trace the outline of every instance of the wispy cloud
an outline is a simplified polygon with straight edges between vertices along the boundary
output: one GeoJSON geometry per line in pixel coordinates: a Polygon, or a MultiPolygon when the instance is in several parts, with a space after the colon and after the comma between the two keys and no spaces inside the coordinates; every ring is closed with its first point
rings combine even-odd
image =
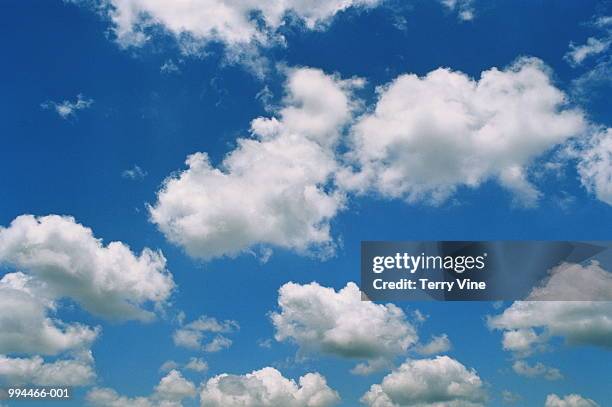
{"type": "Polygon", "coordinates": [[[61,118],[66,119],[71,117],[75,117],[77,111],[86,109],[90,107],[94,102],[94,100],[90,98],[86,98],[83,94],[78,94],[76,100],[74,101],[65,100],[61,102],[47,101],[42,103],[41,106],[44,109],[50,109],[55,111],[61,118]]]}

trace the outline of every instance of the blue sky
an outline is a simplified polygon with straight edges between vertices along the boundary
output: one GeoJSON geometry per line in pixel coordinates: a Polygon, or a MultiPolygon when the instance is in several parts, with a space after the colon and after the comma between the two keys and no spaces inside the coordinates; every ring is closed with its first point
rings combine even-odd
{"type": "MultiPolygon", "coordinates": [[[[365,1],[319,19],[295,8],[295,17],[264,31],[273,39],[235,43],[220,35],[211,39],[188,27],[177,37],[160,9],[157,23],[130,26],[135,33],[144,25],[148,39],[141,43],[123,43],[108,9],[94,10],[96,1],[3,2],[1,43],[4,56],[0,69],[3,77],[0,164],[0,224],[8,231],[13,220],[23,214],[71,216],[104,242],[121,241],[137,256],[145,247],[162,251],[175,287],[159,304],[154,321],[122,320],[90,311],[83,296],[55,295],[54,320],[102,327],[89,346],[95,361],[95,378],[75,389],[75,399],[65,405],[81,405],[92,388],[107,388],[127,397],[148,396],[164,375],[159,366],[172,359],[183,377],[198,386],[223,373],[243,375],[271,365],[292,380],[310,372],[319,372],[340,396],[339,406],[355,406],[372,385],[380,382],[408,358],[432,360],[437,356],[416,353],[417,346],[445,333],[453,346],[441,353],[478,373],[487,401],[465,398],[458,405],[502,405],[502,390],[521,396],[520,406],[543,406],[548,395],[578,394],[603,406],[612,405],[610,327],[602,327],[603,347],[588,342],[572,346],[570,332],[540,325],[549,331],[544,350],[522,355],[502,346],[502,333],[516,328],[491,329],[486,316],[502,314],[512,304],[472,303],[397,303],[406,316],[402,321],[418,331],[418,341],[388,358],[386,368],[364,376],[349,373],[359,361],[329,352],[304,350],[310,345],[295,337],[277,342],[270,312],[280,312],[278,288],[291,281],[303,285],[313,282],[339,290],[359,278],[359,245],[362,240],[609,240],[612,197],[609,175],[610,102],[610,46],[612,26],[596,22],[612,13],[607,1],[458,1],[453,8],[436,1],[365,1]],[[260,224],[246,222],[254,237],[234,251],[232,239],[210,225],[212,238],[195,232],[196,249],[189,250],[190,241],[177,242],[168,230],[176,219],[151,220],[150,208],[166,209],[157,197],[167,177],[186,175],[185,157],[197,152],[208,152],[212,167],[222,167],[225,155],[240,150],[239,138],[264,140],[250,130],[252,119],[276,117],[287,122],[282,109],[307,105],[286,81],[309,66],[322,74],[313,83],[333,84],[350,101],[349,119],[340,124],[333,152],[339,163],[314,184],[336,205],[333,214],[311,222],[329,227],[329,235],[299,243],[279,243],[275,230],[260,232],[260,224]],[[385,189],[378,162],[359,150],[350,160],[352,134],[370,137],[358,124],[372,116],[383,134],[383,119],[373,113],[378,101],[401,74],[425,75],[441,67],[477,82],[483,72],[495,67],[504,72],[521,57],[536,57],[540,62],[520,65],[544,74],[537,86],[563,93],[567,101],[544,113],[541,128],[512,139],[498,160],[479,157],[485,152],[474,145],[474,160],[486,167],[472,184],[445,173],[437,185],[406,176],[411,184],[392,184],[394,193],[385,189]],[[213,353],[175,345],[172,334],[203,315],[222,321],[236,321],[240,328],[219,333],[233,341],[230,347],[213,353]],[[527,378],[511,367],[519,360],[560,370],[563,380],[548,380],[538,372],[527,378]],[[507,164],[525,171],[529,184],[499,181],[507,174],[498,162],[528,148],[507,164]],[[346,166],[376,174],[356,187],[334,177],[346,166]],[[578,61],[567,53],[590,38],[608,45],[578,61]],[[564,111],[580,116],[560,129],[545,128],[564,111]],[[209,369],[201,373],[183,367],[191,357],[204,359],[209,369]],[[62,101],[77,103],[79,94],[84,103],[60,114],[62,101]],[[544,147],[531,147],[523,139],[546,138],[544,147]],[[609,77],[579,81],[599,69],[609,77]],[[334,247],[333,254],[322,259],[320,247],[334,247]],[[160,68],[170,61],[178,68],[170,73],[160,68]],[[123,172],[137,167],[143,172],[132,177],[123,172]],[[462,19],[459,14],[469,9],[474,19],[462,19]],[[220,244],[215,256],[205,245],[220,244]],[[308,28],[307,18],[318,20],[315,29],[308,28]],[[350,78],[364,78],[363,84],[349,84],[350,78]],[[341,191],[341,203],[329,191],[341,191]],[[429,317],[419,322],[415,310],[429,317]],[[197,49],[187,53],[186,42],[197,49]]],[[[10,255],[0,239],[0,271],[3,275],[20,271],[44,280],[45,270],[10,255]]],[[[186,193],[169,212],[201,207],[187,182],[164,194],[186,193]]],[[[222,219],[235,186],[226,182],[222,199],[200,211],[218,210],[222,219]]],[[[33,358],[37,351],[20,351],[0,340],[0,353],[13,358],[33,358]]],[[[43,355],[47,363],[71,357],[69,348],[43,355]]],[[[529,105],[510,119],[529,121],[529,105]]],[[[409,168],[411,174],[428,169],[427,159],[409,168]]],[[[278,180],[262,178],[257,186],[262,191],[278,180]]],[[[183,406],[198,406],[198,398],[186,397],[183,406]]],[[[126,2],[153,13],[144,1],[126,2]]],[[[236,200],[247,206],[252,203],[247,192],[236,200]]],[[[280,231],[281,240],[304,234],[280,231]]],[[[205,331],[207,342],[217,334],[205,331]]],[[[117,3],[109,1],[111,14],[117,3]]]]}

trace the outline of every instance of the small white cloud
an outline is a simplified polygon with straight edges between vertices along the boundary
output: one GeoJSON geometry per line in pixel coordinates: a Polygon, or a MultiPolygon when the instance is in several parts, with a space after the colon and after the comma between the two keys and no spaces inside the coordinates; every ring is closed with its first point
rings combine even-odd
{"type": "Polygon", "coordinates": [[[236,321],[227,320],[222,322],[218,321],[214,318],[203,315],[197,319],[177,329],[173,334],[174,345],[194,350],[201,350],[207,352],[217,352],[223,349],[230,347],[232,343],[230,339],[220,334],[225,334],[234,332],[240,328],[236,321]],[[208,333],[216,334],[214,338],[208,343],[203,343],[208,333]]]}
{"type": "Polygon", "coordinates": [[[208,365],[202,358],[198,358],[192,357],[189,361],[185,366],[185,370],[186,369],[198,372],[204,372],[208,370],[208,365]]]}
{"type": "Polygon", "coordinates": [[[441,335],[432,337],[431,341],[426,344],[420,345],[415,348],[416,352],[422,355],[432,355],[444,353],[448,352],[451,348],[451,343],[446,333],[441,335]]]}
{"type": "Polygon", "coordinates": [[[176,65],[172,59],[169,59],[164,62],[160,68],[160,72],[164,74],[176,74],[181,72],[180,68],[176,65]]]}
{"type": "MultiPolygon", "coordinates": [[[[394,357],[405,353],[418,339],[415,328],[408,322],[403,311],[392,303],[384,305],[362,300],[360,291],[356,284],[348,283],[346,287],[338,291],[314,283],[303,285],[288,282],[279,289],[278,304],[281,310],[270,315],[276,331],[275,338],[279,341],[291,340],[299,345],[301,351],[307,353],[319,352],[345,358],[362,359],[380,366],[380,359],[390,360],[394,357]]],[[[364,365],[358,368],[356,372],[372,369],[364,365]]]]}
{"type": "Polygon", "coordinates": [[[550,367],[545,365],[540,362],[535,363],[534,365],[530,365],[524,361],[520,360],[513,363],[512,368],[516,374],[529,378],[542,377],[547,380],[552,381],[563,379],[563,376],[559,370],[559,369],[550,367]]]}
{"type": "Polygon", "coordinates": [[[272,346],[272,339],[270,338],[266,339],[262,339],[258,340],[258,346],[262,347],[263,348],[270,349],[272,346]]]}
{"type": "Polygon", "coordinates": [[[82,94],[79,94],[74,102],[66,100],[59,102],[47,101],[41,104],[42,109],[51,109],[55,110],[58,115],[63,119],[67,119],[71,117],[75,117],[77,111],[86,109],[90,107],[93,103],[93,99],[89,98],[85,98],[82,94]]]}
{"type": "Polygon", "coordinates": [[[520,328],[522,329],[508,330],[503,333],[503,338],[502,343],[504,350],[514,352],[519,357],[526,357],[533,353],[536,349],[536,345],[538,345],[537,349],[544,349],[543,345],[547,340],[546,336],[537,334],[534,329],[528,328],[520,328]]]}
{"type": "Polygon", "coordinates": [[[361,402],[371,407],[402,407],[406,406],[433,407],[483,407],[487,399],[483,383],[475,370],[467,368],[457,361],[446,356],[440,356],[433,359],[409,360],[383,378],[382,384],[374,384],[366,394],[361,398],[361,402]]]}
{"type": "Polygon", "coordinates": [[[121,175],[124,178],[132,180],[141,180],[145,178],[148,174],[147,172],[137,165],[135,165],[130,169],[124,170],[121,175]]]}
{"type": "Polygon", "coordinates": [[[574,43],[570,43],[570,49],[565,57],[572,65],[580,65],[588,57],[599,54],[607,50],[610,46],[612,42],[612,38],[601,38],[589,37],[585,44],[577,45],[574,43]]]}
{"type": "Polygon", "coordinates": [[[522,400],[522,397],[518,394],[512,392],[508,390],[504,390],[501,392],[502,400],[505,404],[516,404],[522,400]]]}
{"type": "Polygon", "coordinates": [[[578,45],[572,41],[569,46],[570,49],[565,56],[565,58],[570,64],[575,66],[580,65],[588,58],[592,56],[604,53],[609,49],[612,43],[612,16],[601,16],[593,20],[591,25],[596,29],[604,32],[598,37],[589,37],[584,44],[578,45]]]}
{"type": "Polygon", "coordinates": [[[330,407],[338,403],[340,399],[337,393],[327,385],[326,379],[318,373],[309,373],[301,377],[298,383],[284,377],[277,369],[267,367],[245,375],[236,375],[222,374],[209,379],[202,387],[200,394],[200,406],[206,407],[330,407]]]}
{"type": "Polygon", "coordinates": [[[458,17],[462,21],[472,21],[475,17],[475,11],[473,5],[473,0],[439,0],[449,11],[456,12],[458,17]]]}
{"type": "Polygon", "coordinates": [[[600,407],[595,401],[585,398],[577,394],[571,394],[566,396],[562,398],[555,394],[551,394],[546,397],[545,407],[600,407]]]}

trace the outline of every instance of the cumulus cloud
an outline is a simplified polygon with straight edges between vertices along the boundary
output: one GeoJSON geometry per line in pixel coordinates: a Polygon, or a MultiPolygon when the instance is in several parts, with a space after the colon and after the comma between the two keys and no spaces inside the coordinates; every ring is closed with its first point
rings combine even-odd
{"type": "Polygon", "coordinates": [[[191,370],[197,372],[204,372],[208,370],[208,365],[203,359],[199,358],[192,357],[189,361],[185,366],[185,369],[191,370]]]}
{"type": "Polygon", "coordinates": [[[220,334],[232,333],[240,328],[236,321],[227,320],[222,322],[218,321],[214,318],[203,315],[197,319],[187,324],[183,325],[173,333],[174,345],[194,350],[202,350],[208,352],[216,352],[229,347],[233,343],[230,339],[220,334]],[[207,343],[203,342],[208,333],[217,334],[207,343]]]}
{"type": "Polygon", "coordinates": [[[93,357],[89,351],[85,351],[70,359],[61,359],[51,362],[45,362],[42,357],[36,356],[29,358],[11,358],[4,355],[0,355],[0,380],[12,385],[62,386],[82,386],[90,384],[96,377],[95,371],[93,367],[93,357]]]}
{"type": "Polygon", "coordinates": [[[582,184],[599,199],[607,204],[612,205],[612,128],[608,128],[597,132],[577,155],[578,161],[578,170],[582,184]]]}
{"type": "Polygon", "coordinates": [[[413,345],[418,339],[415,328],[407,321],[406,316],[400,308],[392,304],[383,305],[361,300],[361,292],[355,283],[349,283],[339,291],[312,283],[304,285],[289,282],[279,289],[278,303],[280,310],[270,315],[276,331],[275,336],[277,341],[293,340],[299,347],[301,352],[308,353],[317,352],[346,358],[365,359],[379,365],[382,360],[389,360],[398,355],[405,353],[409,346],[413,345]]]}
{"type": "Polygon", "coordinates": [[[167,375],[162,378],[152,394],[146,397],[139,397],[131,398],[118,394],[115,390],[108,388],[95,388],[87,393],[86,399],[89,404],[96,407],[181,407],[184,399],[191,398],[196,395],[196,388],[194,384],[183,377],[179,371],[171,370],[167,375]]]}
{"type": "Polygon", "coordinates": [[[55,111],[62,119],[67,119],[76,116],[77,111],[86,109],[90,107],[93,103],[93,99],[89,98],[85,98],[82,94],[79,94],[74,102],[67,100],[60,102],[47,101],[41,104],[42,109],[51,109],[55,111]]]}
{"type": "Polygon", "coordinates": [[[51,316],[56,307],[54,302],[45,297],[45,293],[35,283],[32,278],[21,272],[5,274],[0,281],[0,353],[20,353],[54,355],[71,350],[88,348],[99,334],[99,328],[93,328],[77,323],[66,323],[51,316]]]}
{"type": "Polygon", "coordinates": [[[229,153],[218,168],[213,167],[206,153],[198,152],[187,157],[187,169],[167,179],[157,195],[157,201],[150,209],[151,219],[170,241],[184,248],[189,255],[206,259],[227,255],[232,256],[256,246],[271,246],[294,250],[299,252],[316,251],[323,254],[333,251],[333,240],[330,233],[330,221],[344,205],[344,196],[329,183],[338,166],[333,152],[341,130],[350,120],[354,106],[350,90],[362,83],[357,80],[342,80],[316,69],[290,69],[285,87],[286,97],[277,117],[254,119],[251,124],[253,138],[238,138],[236,149],[229,153]]]}
{"type": "Polygon", "coordinates": [[[529,180],[529,170],[535,159],[571,138],[584,132],[586,124],[582,111],[567,107],[565,94],[553,85],[548,68],[537,58],[522,58],[503,70],[493,68],[483,72],[477,81],[462,73],[443,68],[433,71],[422,77],[411,74],[401,75],[389,84],[379,88],[379,98],[374,110],[362,116],[351,131],[350,148],[347,159],[356,169],[342,172],[337,179],[345,188],[359,192],[374,191],[385,197],[405,199],[410,202],[425,201],[440,203],[446,200],[460,187],[475,187],[492,178],[514,193],[518,203],[527,206],[535,205],[541,193],[529,180]]]}
{"type": "MultiPolygon", "coordinates": [[[[94,237],[92,230],[81,225],[73,217],[52,215],[41,217],[22,215],[13,220],[8,228],[0,227],[0,263],[19,269],[31,276],[42,286],[49,298],[71,298],[91,313],[111,319],[124,320],[131,319],[148,320],[154,317],[154,309],[164,305],[174,289],[173,277],[166,269],[166,261],[162,253],[146,248],[137,256],[123,242],[114,242],[104,245],[101,240],[94,237]]],[[[13,300],[18,301],[16,293],[13,300]]]]}
{"type": "Polygon", "coordinates": [[[443,353],[448,352],[451,348],[451,343],[446,333],[441,335],[432,337],[431,341],[425,344],[417,346],[415,350],[420,354],[425,355],[431,355],[443,353]]]}
{"type": "Polygon", "coordinates": [[[459,19],[463,21],[472,21],[475,17],[475,11],[473,5],[473,0],[439,0],[441,4],[451,11],[456,12],[459,19]]]}
{"type": "Polygon", "coordinates": [[[546,397],[545,407],[598,407],[599,405],[594,401],[590,399],[585,398],[577,394],[571,394],[566,396],[562,398],[555,394],[551,394],[546,397]]]}
{"type": "Polygon", "coordinates": [[[512,366],[513,371],[519,375],[530,378],[541,377],[545,378],[546,380],[553,381],[563,379],[563,376],[559,370],[559,369],[550,367],[538,362],[533,365],[531,365],[524,361],[520,360],[514,362],[512,366]]]}
{"type": "Polygon", "coordinates": [[[600,346],[606,348],[612,347],[612,274],[605,270],[595,261],[587,265],[571,264],[563,264],[551,270],[549,277],[542,286],[534,288],[525,301],[517,301],[498,315],[487,318],[490,328],[504,330],[504,348],[524,356],[535,350],[534,345],[546,343],[551,337],[558,336],[565,338],[568,344],[600,346]],[[567,301],[554,301],[554,299],[563,299],[567,301]],[[591,301],[584,301],[587,297],[591,301]]]}
{"type": "Polygon", "coordinates": [[[362,9],[376,6],[381,0],[275,0],[263,2],[254,0],[238,1],[216,0],[192,0],[177,2],[170,4],[162,0],[94,0],[93,2],[110,21],[116,41],[121,47],[141,47],[161,32],[165,33],[175,39],[184,54],[205,54],[206,46],[212,43],[223,44],[228,60],[247,63],[260,70],[258,58],[259,49],[285,43],[279,29],[284,25],[299,22],[308,30],[323,28],[337,13],[352,8],[362,9]]]}
{"type": "Polygon", "coordinates": [[[340,400],[338,393],[328,386],[324,377],[317,373],[309,373],[299,378],[299,382],[285,378],[277,369],[267,367],[245,375],[234,375],[222,374],[209,379],[202,387],[200,394],[200,406],[205,407],[275,407],[279,406],[288,407],[326,407],[334,405],[340,400]]]}
{"type": "Polygon", "coordinates": [[[534,329],[528,328],[522,328],[520,329],[504,331],[502,343],[504,350],[510,351],[514,353],[519,357],[526,357],[533,353],[535,349],[546,349],[544,344],[547,340],[546,336],[537,334],[534,329]]]}
{"type": "Polygon", "coordinates": [[[372,407],[406,407],[410,406],[421,407],[475,407],[484,406],[487,398],[483,383],[476,371],[467,368],[457,361],[446,356],[439,356],[434,359],[409,360],[383,378],[382,383],[372,385],[370,389],[361,399],[362,403],[372,407]]]}

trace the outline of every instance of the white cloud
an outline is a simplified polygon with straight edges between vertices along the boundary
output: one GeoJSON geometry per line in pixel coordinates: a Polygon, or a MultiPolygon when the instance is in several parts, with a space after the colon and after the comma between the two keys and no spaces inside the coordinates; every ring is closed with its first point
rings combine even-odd
{"type": "Polygon", "coordinates": [[[463,21],[472,21],[475,17],[475,11],[473,5],[473,0],[439,0],[441,4],[445,6],[449,10],[457,13],[458,18],[463,21]]]}
{"type": "Polygon", "coordinates": [[[572,394],[565,396],[567,397],[561,398],[555,394],[551,394],[546,397],[545,407],[598,407],[599,405],[594,401],[590,399],[585,398],[577,394],[572,394]]]}
{"type": "Polygon", "coordinates": [[[601,39],[593,37],[589,37],[585,44],[579,45],[570,42],[570,50],[566,55],[566,57],[572,64],[577,65],[581,64],[584,60],[590,56],[599,54],[607,50],[612,42],[612,38],[603,38],[601,39]]]}
{"type": "Polygon", "coordinates": [[[403,311],[392,303],[384,305],[362,300],[360,291],[356,284],[348,283],[346,287],[336,292],[335,289],[323,287],[316,283],[304,285],[288,283],[280,287],[278,302],[281,311],[271,314],[271,318],[276,330],[275,338],[279,341],[291,340],[298,344],[301,351],[308,353],[317,352],[348,358],[365,359],[379,365],[382,359],[390,360],[395,356],[405,353],[407,349],[417,341],[417,334],[415,329],[407,320],[403,311]]]}
{"type": "Polygon", "coordinates": [[[520,357],[525,357],[530,355],[538,345],[540,349],[544,349],[543,343],[545,343],[547,339],[544,335],[538,335],[533,329],[529,328],[528,329],[522,328],[520,329],[508,330],[503,333],[503,338],[502,343],[504,350],[513,352],[520,357]]]}
{"type": "Polygon", "coordinates": [[[344,81],[315,69],[289,69],[284,104],[277,117],[269,118],[260,117],[252,121],[253,138],[238,138],[236,149],[229,153],[218,168],[213,167],[205,153],[194,153],[187,158],[187,169],[167,179],[157,196],[157,201],[150,209],[151,219],[171,242],[183,247],[189,255],[206,259],[227,255],[234,256],[255,246],[275,246],[300,252],[317,251],[323,254],[333,251],[333,241],[330,232],[330,221],[344,205],[344,196],[329,185],[333,174],[337,169],[334,151],[341,129],[351,120],[354,104],[349,91],[362,82],[357,80],[344,81]]]}
{"type": "Polygon", "coordinates": [[[208,370],[208,365],[205,361],[200,358],[191,357],[189,361],[185,366],[185,369],[191,370],[197,372],[204,372],[208,370]]]}
{"type": "Polygon", "coordinates": [[[524,361],[521,360],[513,362],[512,369],[519,375],[530,378],[541,377],[545,378],[546,380],[553,381],[563,379],[563,376],[559,370],[559,369],[550,367],[545,365],[540,362],[535,363],[534,365],[530,365],[524,361]]]}
{"type": "Polygon", "coordinates": [[[381,0],[273,0],[264,2],[253,0],[236,1],[218,0],[191,0],[169,3],[163,0],[98,0],[93,2],[102,8],[103,12],[111,20],[113,33],[118,44],[122,47],[139,47],[150,41],[161,30],[175,39],[184,54],[205,54],[206,45],[213,43],[223,44],[226,50],[227,58],[231,61],[239,60],[260,69],[261,61],[257,61],[260,48],[284,43],[284,39],[278,28],[298,19],[309,30],[323,28],[337,13],[350,8],[369,8],[377,5],[381,0]]]}
{"type": "Polygon", "coordinates": [[[164,62],[160,68],[160,72],[164,74],[176,74],[181,72],[180,68],[176,65],[172,59],[169,59],[164,62]]]}
{"type": "Polygon", "coordinates": [[[508,390],[504,390],[501,392],[502,400],[505,404],[515,404],[521,401],[522,397],[518,394],[512,392],[508,390]]]}
{"type": "Polygon", "coordinates": [[[239,324],[235,321],[228,320],[220,322],[214,318],[203,315],[197,319],[185,325],[181,324],[181,327],[176,330],[173,334],[174,345],[195,350],[202,350],[208,352],[216,352],[229,347],[233,343],[230,339],[220,334],[233,332],[239,329],[239,324]],[[203,343],[207,333],[213,333],[217,335],[209,343],[203,343]]]}
{"type": "Polygon", "coordinates": [[[134,180],[141,180],[145,178],[148,174],[147,172],[137,165],[135,165],[130,169],[124,170],[121,174],[123,178],[134,180]]]}
{"type": "Polygon", "coordinates": [[[177,370],[172,370],[166,376],[162,378],[152,394],[146,397],[141,397],[131,398],[119,395],[115,390],[107,388],[95,388],[87,393],[86,399],[89,404],[96,407],[180,407],[184,399],[191,398],[196,395],[196,388],[194,384],[186,379],[177,370]]]}
{"type": "Polygon", "coordinates": [[[279,406],[288,407],[328,407],[336,404],[340,399],[337,393],[327,385],[325,378],[317,373],[309,373],[301,377],[298,383],[284,377],[277,369],[267,367],[242,376],[222,374],[209,379],[202,387],[200,394],[200,406],[205,407],[275,407],[279,406]]]}
{"type": "Polygon", "coordinates": [[[460,187],[475,187],[492,178],[514,193],[519,203],[528,206],[536,204],[540,193],[529,180],[529,170],[535,159],[574,136],[581,134],[587,128],[581,111],[566,107],[566,95],[552,84],[548,68],[540,60],[533,58],[522,58],[504,70],[493,68],[482,73],[479,80],[475,80],[462,73],[440,68],[422,77],[411,74],[402,75],[386,86],[379,88],[379,99],[373,111],[364,115],[352,129],[350,142],[352,151],[347,155],[348,162],[357,167],[357,172],[343,171],[337,179],[348,189],[362,192],[373,190],[385,197],[402,198],[410,202],[423,200],[435,203],[443,202],[460,187]]]}
{"type": "Polygon", "coordinates": [[[39,386],[82,386],[90,384],[96,376],[93,366],[93,358],[88,350],[77,357],[70,359],[59,359],[53,362],[45,362],[42,357],[36,356],[29,358],[11,358],[4,355],[0,355],[0,381],[4,381],[12,385],[22,385],[27,384],[39,386]]]}
{"type": "Polygon", "coordinates": [[[488,323],[491,328],[504,330],[504,348],[516,352],[522,357],[534,350],[534,345],[544,343],[554,336],[564,337],[568,343],[579,345],[592,345],[608,348],[612,347],[612,284],[611,273],[601,268],[597,261],[584,266],[576,264],[563,264],[551,270],[548,280],[542,286],[534,288],[525,301],[516,301],[501,314],[488,318],[488,323]],[[587,298],[592,301],[579,301],[587,298]],[[554,299],[565,300],[567,301],[554,301],[554,299]]]}
{"type": "Polygon", "coordinates": [[[417,346],[415,350],[420,354],[425,355],[431,355],[443,353],[448,352],[451,348],[451,343],[446,333],[441,335],[432,337],[431,341],[426,344],[421,345],[417,346]]]}
{"type": "Polygon", "coordinates": [[[147,320],[153,318],[154,314],[151,308],[161,307],[166,303],[174,288],[173,276],[165,269],[166,261],[161,253],[145,248],[138,257],[122,242],[112,242],[106,245],[93,236],[93,231],[76,222],[72,217],[52,215],[41,217],[22,215],[13,220],[8,228],[0,228],[0,263],[23,270],[44,287],[44,291],[51,298],[69,297],[94,314],[113,319],[134,319],[147,320]]]}
{"type": "Polygon", "coordinates": [[[596,133],[582,150],[577,154],[578,162],[578,169],[582,184],[599,199],[607,204],[612,205],[612,128],[607,128],[596,133]]]}
{"type": "Polygon", "coordinates": [[[361,399],[362,403],[372,407],[478,407],[483,406],[487,398],[482,381],[474,369],[469,369],[457,361],[446,356],[439,356],[434,359],[409,360],[383,378],[381,384],[372,385],[370,389],[361,399]]]}
{"type": "Polygon", "coordinates": [[[99,334],[99,328],[91,328],[78,323],[69,324],[50,317],[49,314],[55,310],[55,304],[46,297],[44,292],[40,290],[29,276],[19,272],[4,275],[0,281],[0,353],[20,353],[53,355],[72,350],[88,348],[99,334]]]}
{"type": "Polygon", "coordinates": [[[591,25],[605,33],[600,37],[588,37],[585,44],[578,45],[573,42],[569,44],[570,49],[565,56],[565,59],[571,64],[575,66],[583,63],[589,57],[603,53],[607,51],[612,43],[612,16],[602,16],[595,19],[591,25]]]}
{"type": "Polygon", "coordinates": [[[75,117],[77,111],[86,109],[90,107],[93,103],[93,99],[89,98],[85,98],[82,94],[79,94],[74,102],[66,100],[58,103],[57,102],[49,101],[42,103],[41,106],[44,109],[51,109],[55,110],[58,115],[62,118],[67,119],[71,117],[75,117]]]}

